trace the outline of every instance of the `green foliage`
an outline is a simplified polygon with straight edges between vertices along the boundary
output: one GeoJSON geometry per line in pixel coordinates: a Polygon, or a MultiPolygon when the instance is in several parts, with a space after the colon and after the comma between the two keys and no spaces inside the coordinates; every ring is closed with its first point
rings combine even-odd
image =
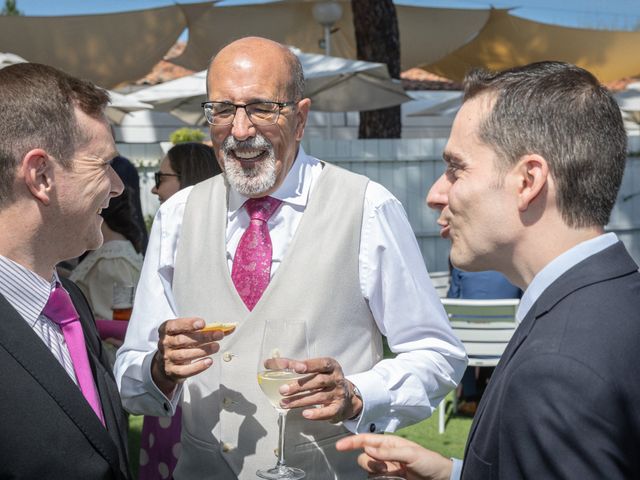
{"type": "Polygon", "coordinates": [[[169,139],[174,144],[189,142],[200,142],[205,139],[205,134],[199,130],[185,127],[176,130],[172,132],[169,139]]]}
{"type": "Polygon", "coordinates": [[[23,15],[21,11],[17,9],[17,4],[16,0],[5,0],[5,6],[0,11],[0,15],[5,16],[19,16],[23,15]]]}

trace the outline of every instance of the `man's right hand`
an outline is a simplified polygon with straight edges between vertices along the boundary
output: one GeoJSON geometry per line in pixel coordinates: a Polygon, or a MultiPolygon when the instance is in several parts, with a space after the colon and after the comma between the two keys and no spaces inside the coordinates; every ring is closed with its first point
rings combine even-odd
{"type": "Polygon", "coordinates": [[[398,474],[409,480],[449,480],[452,467],[452,461],[435,452],[426,449],[413,442],[394,435],[366,434],[359,434],[339,440],[336,445],[337,451],[345,451],[357,449],[364,449],[364,453],[359,456],[358,461],[359,465],[368,472],[379,474],[383,473],[398,474]]]}
{"type": "Polygon", "coordinates": [[[170,396],[178,383],[209,368],[213,362],[209,356],[218,352],[220,347],[218,341],[224,337],[224,333],[220,331],[197,332],[206,325],[202,318],[191,317],[168,320],[161,324],[158,330],[159,334],[158,349],[152,361],[151,372],[154,382],[165,395],[170,396]]]}

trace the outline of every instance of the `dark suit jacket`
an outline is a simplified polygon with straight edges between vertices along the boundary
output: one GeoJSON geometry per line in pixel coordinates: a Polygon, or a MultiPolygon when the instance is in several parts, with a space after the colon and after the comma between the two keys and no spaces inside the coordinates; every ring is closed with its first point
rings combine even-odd
{"type": "Polygon", "coordinates": [[[73,283],[63,279],[62,283],[69,292],[81,318],[90,361],[100,397],[107,429],[103,426],[77,387],[40,338],[8,302],[0,294],[0,370],[3,379],[0,388],[0,479],[50,479],[71,480],[130,479],[126,448],[126,421],[114,379],[102,350],[92,314],[81,292],[73,283]]]}
{"type": "Polygon", "coordinates": [[[465,454],[462,476],[463,480],[478,479],[625,479],[640,478],[640,320],[640,273],[622,244],[619,242],[573,267],[546,289],[516,331],[491,379],[472,424],[465,454]]]}

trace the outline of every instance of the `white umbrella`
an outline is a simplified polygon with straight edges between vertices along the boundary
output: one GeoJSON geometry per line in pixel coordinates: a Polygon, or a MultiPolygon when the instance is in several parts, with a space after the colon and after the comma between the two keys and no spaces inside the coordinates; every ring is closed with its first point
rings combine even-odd
{"type": "MultiPolygon", "coordinates": [[[[106,109],[106,114],[110,121],[116,124],[120,124],[125,115],[130,112],[154,108],[151,104],[144,103],[119,93],[112,91],[108,91],[110,98],[110,102],[106,109]]],[[[0,52],[0,69],[14,64],[28,62],[23,57],[10,53],[4,53],[0,52]]]]}
{"type": "Polygon", "coordinates": [[[374,110],[394,106],[411,100],[404,90],[399,80],[391,79],[386,64],[354,60],[318,54],[303,53],[294,49],[302,64],[306,80],[305,95],[312,99],[312,109],[321,111],[336,112],[374,110]]]}
{"type": "Polygon", "coordinates": [[[153,109],[153,105],[136,100],[118,92],[108,91],[110,98],[110,102],[106,109],[106,114],[112,123],[119,125],[122,121],[127,113],[143,110],[153,109]]]}
{"type": "Polygon", "coordinates": [[[640,82],[635,82],[634,84],[630,84],[626,89],[613,95],[623,113],[627,117],[636,123],[640,123],[640,82]]]}
{"type": "Polygon", "coordinates": [[[180,78],[138,90],[127,95],[130,99],[152,104],[157,111],[168,112],[189,124],[196,125],[204,122],[204,117],[201,106],[202,101],[206,101],[206,69],[199,72],[180,78]]]}
{"type": "MultiPolygon", "coordinates": [[[[360,61],[314,54],[301,53],[298,49],[292,49],[301,60],[306,80],[305,95],[312,99],[312,109],[318,111],[338,112],[371,110],[398,105],[411,99],[404,91],[400,83],[390,77],[385,64],[360,61]]],[[[206,100],[206,71],[201,71],[191,75],[136,91],[127,96],[133,99],[150,103],[159,111],[167,111],[189,124],[196,125],[205,122],[200,104],[206,100]]]]}
{"type": "Polygon", "coordinates": [[[14,64],[27,62],[26,60],[19,56],[12,53],[6,53],[0,52],[0,69],[14,64]]]}
{"type": "Polygon", "coordinates": [[[408,114],[409,117],[436,116],[443,116],[450,115],[454,116],[462,105],[463,94],[461,92],[452,97],[438,102],[429,106],[429,107],[418,110],[408,114]]]}

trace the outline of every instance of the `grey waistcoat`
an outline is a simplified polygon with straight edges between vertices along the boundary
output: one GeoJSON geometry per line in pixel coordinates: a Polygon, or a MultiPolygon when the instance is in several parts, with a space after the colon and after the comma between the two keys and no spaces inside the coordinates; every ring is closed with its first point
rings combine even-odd
{"type": "MultiPolygon", "coordinates": [[[[187,202],[177,251],[173,288],[179,316],[200,316],[208,322],[239,322],[237,330],[221,341],[221,351],[213,356],[214,364],[208,370],[186,381],[182,400],[183,414],[182,451],[175,475],[175,479],[256,479],[255,470],[275,465],[274,451],[277,447],[277,415],[260,390],[257,381],[260,345],[265,328],[280,328],[279,323],[286,318],[306,321],[311,357],[332,357],[338,360],[346,375],[368,370],[382,358],[381,336],[360,289],[358,258],[364,197],[368,179],[325,163],[323,169],[292,241],[281,264],[254,310],[250,313],[236,291],[230,276],[226,255],[227,187],[221,175],[194,186],[187,202]]],[[[310,480],[340,479],[349,480],[367,477],[356,463],[357,453],[340,453],[335,450],[335,441],[349,433],[342,424],[305,420],[297,409],[287,415],[286,464],[303,468],[310,480]]],[[[301,341],[283,331],[283,341],[297,346],[301,341]]]]}

